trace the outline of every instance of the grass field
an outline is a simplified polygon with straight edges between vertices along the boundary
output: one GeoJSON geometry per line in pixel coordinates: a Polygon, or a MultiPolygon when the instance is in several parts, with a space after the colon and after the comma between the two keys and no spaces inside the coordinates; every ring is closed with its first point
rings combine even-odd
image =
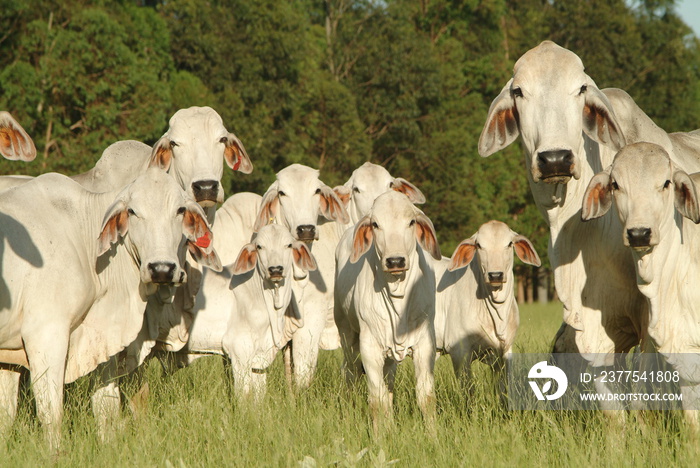
{"type": "MultiPolygon", "coordinates": [[[[237,407],[232,401],[230,379],[220,357],[204,358],[170,376],[164,376],[158,363],[151,360],[145,372],[151,389],[148,409],[137,419],[124,409],[122,427],[111,443],[99,444],[90,408],[88,382],[78,382],[68,390],[61,453],[49,453],[40,428],[33,417],[30,399],[23,398],[18,418],[6,443],[0,445],[0,466],[148,466],[185,467],[210,466],[423,466],[698,466],[697,440],[689,436],[678,413],[648,413],[639,422],[628,418],[626,425],[615,425],[598,412],[516,412],[503,409],[491,386],[490,369],[475,363],[475,389],[468,403],[460,392],[447,357],[437,360],[436,376],[438,404],[437,437],[426,434],[413,392],[413,372],[410,360],[399,366],[395,399],[395,427],[374,437],[363,385],[353,391],[345,388],[340,374],[341,352],[322,352],[318,373],[311,388],[292,397],[287,389],[280,358],[270,373],[267,399],[259,409],[237,407]]],[[[555,304],[545,306],[521,306],[521,326],[515,352],[545,352],[560,323],[561,307],[555,304]]],[[[125,393],[135,392],[135,382],[125,382],[125,393]]]]}

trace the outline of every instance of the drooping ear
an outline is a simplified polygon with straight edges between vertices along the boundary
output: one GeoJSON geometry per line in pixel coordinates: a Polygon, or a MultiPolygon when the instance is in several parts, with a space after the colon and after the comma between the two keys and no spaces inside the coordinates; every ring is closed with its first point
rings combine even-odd
{"type": "Polygon", "coordinates": [[[256,232],[264,226],[268,224],[277,216],[279,207],[279,198],[278,183],[274,182],[268,190],[263,196],[259,210],[253,230],[256,232]]]}
{"type": "Polygon", "coordinates": [[[188,250],[192,256],[200,265],[205,266],[217,272],[222,270],[222,265],[219,257],[213,246],[213,234],[211,231],[205,215],[200,205],[191,200],[187,200],[185,207],[185,211],[183,217],[183,233],[187,240],[187,246],[188,250]]]}
{"type": "Polygon", "coordinates": [[[583,130],[590,138],[601,144],[606,145],[618,152],[626,144],[624,135],[616,119],[612,106],[607,98],[595,85],[591,79],[585,91],[585,102],[583,110],[583,130]]]}
{"type": "Polygon", "coordinates": [[[296,241],[292,243],[293,255],[293,259],[295,264],[300,268],[307,271],[315,271],[317,268],[317,264],[311,252],[305,243],[300,241],[296,241]]]}
{"type": "Polygon", "coordinates": [[[333,190],[329,187],[325,185],[322,185],[320,193],[320,213],[326,218],[332,221],[336,221],[343,224],[346,224],[350,222],[350,218],[346,210],[344,205],[333,190]]]}
{"type": "Polygon", "coordinates": [[[355,225],[353,237],[353,246],[350,258],[350,263],[356,263],[362,255],[363,255],[368,251],[372,244],[374,239],[374,235],[371,223],[371,219],[369,215],[364,217],[355,225]]]}
{"type": "Polygon", "coordinates": [[[234,264],[233,274],[238,275],[246,273],[250,271],[255,267],[257,260],[257,249],[255,243],[249,243],[244,245],[238,255],[234,264]]]}
{"type": "Polygon", "coordinates": [[[519,259],[525,263],[539,267],[541,265],[541,261],[533,245],[526,237],[513,232],[514,235],[513,240],[513,245],[515,252],[519,259]]]}
{"type": "Polygon", "coordinates": [[[109,207],[104,218],[98,239],[98,257],[105,253],[110,249],[112,244],[118,242],[119,238],[124,236],[128,231],[128,216],[127,205],[122,199],[118,199],[109,207]]]}
{"type": "Polygon", "coordinates": [[[414,185],[406,180],[402,178],[395,178],[389,186],[394,190],[400,192],[406,195],[413,204],[423,204],[426,200],[424,194],[414,185]]]}
{"type": "Polygon", "coordinates": [[[253,170],[253,166],[247,153],[241,141],[232,133],[228,133],[225,145],[224,157],[228,166],[235,171],[239,171],[245,174],[250,174],[253,170]]]}
{"type": "Polygon", "coordinates": [[[436,234],[431,220],[423,213],[419,211],[416,217],[416,223],[415,227],[417,240],[424,250],[428,251],[436,260],[440,260],[442,258],[440,249],[436,238],[436,234]]]}
{"type": "Polygon", "coordinates": [[[449,271],[453,271],[457,269],[463,268],[469,265],[473,259],[476,253],[476,240],[475,235],[470,238],[464,240],[458,245],[453,254],[448,268],[449,271]]]}
{"type": "Polygon", "coordinates": [[[333,191],[345,208],[347,209],[351,198],[352,189],[343,185],[333,187],[333,191]]]}
{"type": "Polygon", "coordinates": [[[490,107],[484,128],[482,130],[478,144],[478,149],[479,153],[482,157],[486,157],[506,147],[514,141],[519,136],[518,118],[518,114],[514,99],[511,94],[512,78],[508,82],[492,103],[490,107]]]}
{"type": "Polygon", "coordinates": [[[167,133],[157,141],[153,147],[149,162],[149,167],[161,167],[166,173],[169,169],[172,161],[172,148],[174,144],[170,139],[167,133]]]}
{"type": "Polygon", "coordinates": [[[681,170],[677,170],[673,173],[674,195],[674,204],[679,213],[691,220],[696,224],[700,223],[700,208],[698,204],[698,199],[696,187],[688,174],[681,170]]]}
{"type": "Polygon", "coordinates": [[[600,217],[608,212],[612,204],[612,198],[611,175],[612,165],[605,170],[599,173],[594,176],[589,183],[584,195],[581,214],[581,220],[586,221],[600,217]]]}
{"type": "Polygon", "coordinates": [[[36,149],[33,141],[18,122],[7,111],[0,111],[0,154],[7,159],[13,160],[32,161],[36,156],[36,149]]]}

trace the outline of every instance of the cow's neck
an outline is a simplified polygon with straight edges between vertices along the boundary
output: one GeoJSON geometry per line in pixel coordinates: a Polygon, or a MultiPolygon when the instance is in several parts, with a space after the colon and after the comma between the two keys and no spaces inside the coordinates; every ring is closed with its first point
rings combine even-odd
{"type": "MultiPolygon", "coordinates": [[[[257,265],[258,270],[250,279],[253,291],[262,291],[263,304],[268,316],[269,324],[274,344],[277,348],[281,348],[288,341],[284,335],[284,316],[292,298],[291,278],[286,276],[282,282],[274,283],[264,279],[262,273],[257,265]]],[[[244,305],[248,309],[255,310],[249,305],[244,305]]],[[[253,298],[257,295],[253,293],[253,298]]]]}
{"type": "Polygon", "coordinates": [[[478,266],[478,262],[473,262],[473,270],[477,280],[478,286],[477,297],[481,299],[485,311],[488,315],[493,324],[493,328],[502,350],[507,349],[512,343],[514,336],[508,336],[509,326],[514,320],[520,320],[517,316],[518,312],[513,291],[514,277],[512,270],[505,272],[506,278],[501,290],[497,292],[489,285],[483,275],[482,269],[478,266]]]}
{"type": "Polygon", "coordinates": [[[674,215],[666,218],[660,227],[661,236],[659,242],[652,251],[645,254],[633,252],[637,275],[637,282],[639,290],[650,301],[650,313],[648,329],[650,335],[656,346],[660,349],[667,347],[669,340],[676,334],[666,328],[670,324],[683,322],[690,317],[685,317],[681,309],[686,309],[683,298],[688,295],[695,296],[692,292],[683,289],[695,286],[679,282],[679,278],[686,278],[688,270],[693,268],[692,249],[691,240],[684,235],[684,226],[687,233],[690,222],[684,219],[674,209],[674,215]],[[690,255],[690,258],[682,259],[681,255],[690,255]]]}

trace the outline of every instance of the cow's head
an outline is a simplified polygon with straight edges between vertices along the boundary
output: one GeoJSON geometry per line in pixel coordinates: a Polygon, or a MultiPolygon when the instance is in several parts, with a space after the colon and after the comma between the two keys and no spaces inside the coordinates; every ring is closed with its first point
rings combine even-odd
{"type": "Polygon", "coordinates": [[[126,247],[138,265],[142,284],[151,285],[147,289],[148,293],[153,293],[157,284],[179,284],[187,280],[183,267],[186,248],[198,262],[217,271],[221,271],[221,264],[212,244],[212,234],[201,207],[190,198],[171,177],[158,168],[150,168],[122,191],[106,212],[98,240],[98,256],[108,252],[120,238],[128,238],[126,247]]]}
{"type": "Polygon", "coordinates": [[[473,236],[461,242],[453,254],[448,269],[452,271],[466,267],[478,255],[479,269],[484,282],[487,286],[496,302],[504,302],[513,292],[513,276],[512,272],[513,264],[513,250],[522,262],[540,267],[541,261],[531,242],[525,237],[511,230],[506,224],[499,221],[489,221],[481,226],[473,236]]]}
{"type": "Polygon", "coordinates": [[[409,200],[404,194],[394,191],[388,191],[378,197],[375,201],[369,213],[355,225],[353,239],[353,247],[350,258],[350,263],[356,263],[374,244],[374,249],[382,269],[387,275],[391,275],[397,280],[405,279],[405,273],[412,267],[411,262],[418,244],[436,259],[441,259],[440,249],[438,245],[434,228],[430,219],[409,200]]]}
{"type": "Polygon", "coordinates": [[[642,142],[626,146],[616,155],[612,165],[604,171],[595,175],[590,182],[585,193],[582,208],[582,219],[586,221],[603,216],[610,208],[614,199],[617,212],[623,225],[623,244],[640,253],[650,252],[659,243],[661,233],[674,228],[674,209],[695,223],[700,222],[700,208],[695,184],[689,175],[675,166],[664,149],[656,144],[642,142]]]}
{"type": "Polygon", "coordinates": [[[525,53],[515,64],[513,77],[505,86],[499,95],[492,103],[478,145],[479,155],[486,157],[506,147],[521,135],[527,154],[527,166],[533,182],[566,183],[572,178],[579,179],[584,157],[583,132],[598,143],[609,146],[617,151],[626,143],[612,108],[607,98],[584,71],[584,66],[576,54],[549,41],[545,41],[538,46],[525,53]]]}
{"type": "Polygon", "coordinates": [[[284,223],[297,240],[310,241],[318,239],[317,224],[320,215],[330,220],[345,224],[349,223],[349,217],[342,203],[332,189],[319,180],[319,171],[299,164],[293,164],[277,173],[277,179],[264,194],[254,228],[255,232],[278,217],[284,223]]]}
{"type": "Polygon", "coordinates": [[[375,199],[383,193],[389,190],[393,190],[403,193],[415,204],[421,204],[425,202],[425,197],[418,188],[403,178],[394,178],[384,167],[366,161],[362,166],[354,170],[349,180],[343,186],[338,186],[333,189],[346,208],[351,207],[349,213],[352,222],[356,223],[369,212],[375,199]]]}
{"type": "Polygon", "coordinates": [[[287,296],[279,294],[280,286],[288,284],[293,272],[292,264],[305,271],[312,271],[317,269],[316,261],[305,243],[295,240],[287,228],[281,225],[272,224],[262,227],[255,237],[254,241],[243,246],[234,264],[233,274],[244,274],[257,267],[257,273],[262,279],[264,288],[273,290],[274,305],[277,310],[287,307],[291,289],[287,287],[287,296]]]}
{"type": "Polygon", "coordinates": [[[149,164],[153,166],[157,166],[169,172],[196,202],[205,208],[223,202],[224,194],[221,182],[224,161],[234,170],[249,174],[254,168],[241,142],[234,134],[227,131],[220,116],[210,107],[191,107],[177,111],[170,120],[168,130],[154,146],[149,164]]]}
{"type": "Polygon", "coordinates": [[[36,149],[33,141],[17,121],[8,112],[0,111],[0,154],[7,159],[13,160],[32,161],[36,156],[36,149]]]}

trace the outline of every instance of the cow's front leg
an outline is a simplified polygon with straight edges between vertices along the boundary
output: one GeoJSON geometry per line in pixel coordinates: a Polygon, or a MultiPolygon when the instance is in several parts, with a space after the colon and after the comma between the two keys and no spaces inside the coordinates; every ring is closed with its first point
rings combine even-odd
{"type": "Polygon", "coordinates": [[[434,334],[430,333],[413,348],[413,360],[415,369],[416,381],[416,390],[417,402],[425,421],[427,427],[432,433],[435,429],[436,407],[436,401],[434,389],[435,344],[434,334]]]}
{"type": "Polygon", "coordinates": [[[0,368],[0,438],[6,437],[11,429],[17,413],[17,407],[19,383],[21,373],[21,369],[17,366],[7,365],[0,368]]]}
{"type": "Polygon", "coordinates": [[[118,421],[121,405],[120,390],[118,382],[118,374],[116,357],[112,357],[109,361],[98,368],[100,375],[100,380],[97,388],[94,392],[91,400],[93,412],[96,420],[98,432],[101,441],[104,442],[112,439],[117,428],[116,425],[118,421]]]}
{"type": "Polygon", "coordinates": [[[368,397],[370,413],[372,418],[375,435],[379,435],[379,428],[385,423],[391,424],[393,421],[393,414],[391,406],[391,398],[389,389],[384,378],[385,354],[380,344],[373,339],[370,333],[360,333],[360,346],[362,363],[366,372],[368,388],[368,397]],[[370,335],[367,339],[365,335],[370,335]]]}

